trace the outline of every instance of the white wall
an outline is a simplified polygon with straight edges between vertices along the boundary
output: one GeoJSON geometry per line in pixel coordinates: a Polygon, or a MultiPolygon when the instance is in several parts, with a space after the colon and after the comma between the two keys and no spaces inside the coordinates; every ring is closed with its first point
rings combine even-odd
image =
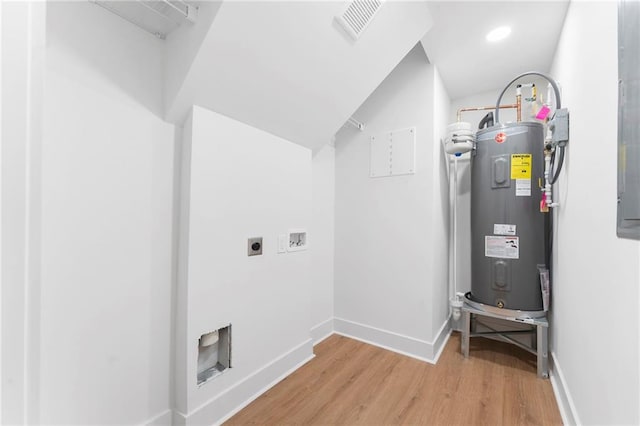
{"type": "Polygon", "coordinates": [[[293,228],[309,228],[311,224],[311,151],[290,142],[203,108],[194,107],[184,143],[191,163],[182,173],[189,181],[189,189],[183,192],[181,203],[183,210],[181,238],[189,238],[183,243],[179,289],[178,318],[183,319],[177,325],[179,351],[178,362],[183,362],[186,370],[178,372],[177,381],[182,382],[186,398],[179,395],[176,423],[198,424],[218,422],[289,371],[312,357],[312,342],[309,336],[311,283],[309,250],[277,254],[277,237],[293,228]],[[232,323],[232,367],[218,377],[198,387],[196,377],[198,340],[200,335],[232,323]],[[263,236],[263,255],[247,257],[247,238],[263,236]]]}
{"type": "MultiPolygon", "coordinates": [[[[4,282],[3,275],[3,266],[4,262],[3,253],[3,247],[4,243],[3,236],[3,224],[2,220],[3,216],[3,201],[4,197],[1,185],[0,186],[0,319],[3,319],[3,313],[2,298],[3,288],[2,283],[4,282]]],[[[3,379],[4,375],[3,372],[4,368],[3,359],[3,353],[0,349],[0,412],[3,412],[3,393],[4,383],[3,379]]],[[[3,47],[2,41],[3,39],[2,3],[0,3],[0,57],[2,57],[3,47]]],[[[2,67],[0,65],[0,99],[3,99],[2,67]]],[[[2,150],[0,148],[0,174],[4,170],[2,150]]],[[[3,333],[1,326],[0,329],[0,341],[2,341],[3,333]]],[[[0,117],[2,117],[2,101],[0,101],[0,117]]],[[[0,135],[2,134],[2,120],[0,120],[0,135]]],[[[3,138],[0,136],[0,143],[3,138]]]]}
{"type": "Polygon", "coordinates": [[[42,160],[42,272],[41,308],[40,422],[46,424],[139,424],[160,416],[159,421],[169,419],[171,258],[173,126],[163,122],[156,114],[161,111],[162,45],[160,41],[101,8],[87,2],[53,3],[48,4],[47,27],[47,53],[44,137],[42,160]]]}
{"type": "Polygon", "coordinates": [[[167,35],[165,43],[164,72],[164,92],[165,104],[169,104],[173,101],[180,89],[216,16],[223,2],[221,1],[200,1],[197,5],[198,9],[195,23],[184,23],[167,35]]]}
{"type": "Polygon", "coordinates": [[[313,155],[312,164],[312,219],[310,229],[310,245],[312,285],[311,290],[311,335],[315,342],[333,331],[334,301],[334,246],[335,183],[335,147],[328,144],[313,155]]]}
{"type": "Polygon", "coordinates": [[[616,238],[617,152],[617,4],[613,2],[571,2],[551,73],[563,84],[563,103],[570,109],[571,117],[570,139],[565,168],[556,192],[561,205],[557,212],[555,232],[552,337],[553,355],[564,379],[564,385],[576,422],[586,424],[639,424],[640,383],[638,342],[639,310],[638,298],[640,278],[638,265],[640,242],[616,238]],[[592,25],[598,23],[596,32],[592,25]]]}
{"type": "Polygon", "coordinates": [[[448,155],[445,155],[441,141],[445,136],[449,119],[448,114],[451,102],[437,66],[434,66],[433,77],[433,152],[432,177],[433,191],[431,240],[434,246],[432,264],[432,272],[433,288],[432,303],[433,315],[432,336],[436,336],[444,321],[449,317],[449,288],[451,272],[449,268],[450,238],[450,213],[448,155]]]}
{"type": "Polygon", "coordinates": [[[441,314],[435,314],[434,286],[447,286],[433,268],[447,269],[446,263],[435,265],[435,250],[447,250],[447,238],[442,238],[440,230],[434,230],[435,210],[441,208],[442,195],[436,192],[434,164],[440,164],[438,140],[434,138],[434,67],[430,66],[422,49],[418,44],[400,63],[353,116],[366,124],[364,132],[346,126],[336,137],[336,207],[335,296],[336,330],[422,358],[433,359],[436,336],[434,332],[442,326],[433,320],[441,314]],[[369,142],[371,135],[416,126],[416,174],[383,178],[369,178],[369,142]]]}
{"type": "Polygon", "coordinates": [[[0,122],[2,143],[0,144],[1,170],[0,200],[2,221],[0,225],[1,247],[0,267],[1,271],[1,355],[0,386],[1,390],[0,423],[7,424],[37,423],[37,378],[39,352],[40,230],[40,165],[42,141],[42,113],[43,77],[46,7],[45,3],[3,2],[0,26],[2,42],[0,101],[2,108],[0,122]]]}

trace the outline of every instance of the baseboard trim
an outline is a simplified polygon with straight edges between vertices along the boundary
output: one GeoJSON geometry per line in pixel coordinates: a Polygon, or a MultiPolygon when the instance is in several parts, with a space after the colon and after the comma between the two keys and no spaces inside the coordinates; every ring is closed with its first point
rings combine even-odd
{"type": "Polygon", "coordinates": [[[335,333],[350,338],[414,358],[433,364],[435,364],[442,350],[448,339],[450,332],[448,325],[448,320],[442,325],[434,341],[430,342],[397,333],[358,323],[340,318],[334,318],[334,323],[335,333]]]}
{"type": "Polygon", "coordinates": [[[174,423],[172,421],[173,415],[172,410],[168,409],[141,424],[147,426],[170,426],[174,423]]]}
{"type": "Polygon", "coordinates": [[[218,425],[226,421],[260,396],[310,360],[314,358],[312,338],[302,343],[253,373],[227,390],[191,412],[187,415],[178,412],[174,413],[174,424],[187,426],[208,424],[218,425]]]}
{"type": "Polygon", "coordinates": [[[569,392],[562,370],[554,352],[551,352],[550,380],[552,387],[558,406],[561,416],[564,425],[577,425],[582,424],[579,419],[573,400],[569,392]]]}
{"type": "Polygon", "coordinates": [[[451,323],[449,317],[442,325],[439,330],[432,344],[434,348],[435,354],[433,365],[437,363],[451,335],[452,331],[451,323]]]}
{"type": "Polygon", "coordinates": [[[332,317],[324,321],[311,328],[310,332],[310,336],[313,341],[314,346],[321,342],[333,334],[334,334],[334,318],[332,317]]]}

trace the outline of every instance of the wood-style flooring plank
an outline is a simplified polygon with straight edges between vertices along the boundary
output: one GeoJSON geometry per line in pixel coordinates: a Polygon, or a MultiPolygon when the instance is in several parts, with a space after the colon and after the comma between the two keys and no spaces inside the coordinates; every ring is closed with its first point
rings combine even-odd
{"type": "Polygon", "coordinates": [[[550,382],[536,377],[536,365],[534,356],[514,346],[486,339],[472,338],[469,359],[464,359],[460,353],[460,336],[455,332],[445,347],[438,363],[434,365],[338,335],[332,335],[314,348],[316,357],[261,396],[229,420],[226,425],[490,425],[558,425],[562,423],[550,382]]]}

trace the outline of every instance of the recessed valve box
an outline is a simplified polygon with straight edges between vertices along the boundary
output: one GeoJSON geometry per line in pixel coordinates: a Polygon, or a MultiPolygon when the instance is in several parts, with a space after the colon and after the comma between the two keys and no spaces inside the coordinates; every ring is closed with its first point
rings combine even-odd
{"type": "Polygon", "coordinates": [[[248,256],[262,255],[262,237],[255,237],[253,238],[249,238],[248,241],[248,256]]]}
{"type": "Polygon", "coordinates": [[[287,249],[289,252],[296,251],[306,250],[308,245],[307,235],[307,231],[304,229],[293,229],[289,230],[288,237],[288,245],[287,249]]]}

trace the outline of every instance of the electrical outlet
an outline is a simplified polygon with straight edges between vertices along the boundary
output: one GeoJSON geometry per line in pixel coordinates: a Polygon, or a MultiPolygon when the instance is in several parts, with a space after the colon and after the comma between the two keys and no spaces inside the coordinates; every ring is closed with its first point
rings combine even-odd
{"type": "Polygon", "coordinates": [[[262,255],[262,237],[256,237],[252,238],[248,238],[248,256],[262,255]]]}

